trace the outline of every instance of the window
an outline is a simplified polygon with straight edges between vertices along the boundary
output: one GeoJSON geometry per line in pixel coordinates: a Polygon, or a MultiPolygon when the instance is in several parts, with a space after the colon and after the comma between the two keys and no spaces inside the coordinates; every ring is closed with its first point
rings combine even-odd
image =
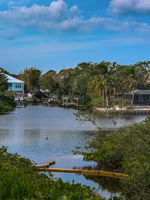
{"type": "Polygon", "coordinates": [[[22,88],[22,84],[18,83],[16,84],[16,88],[22,88]]]}
{"type": "Polygon", "coordinates": [[[12,83],[10,83],[8,85],[10,90],[11,88],[12,90],[12,83]]]}

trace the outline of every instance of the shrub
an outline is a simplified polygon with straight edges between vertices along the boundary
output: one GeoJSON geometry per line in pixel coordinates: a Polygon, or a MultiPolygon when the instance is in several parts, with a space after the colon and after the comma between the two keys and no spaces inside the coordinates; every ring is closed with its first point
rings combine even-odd
{"type": "Polygon", "coordinates": [[[1,199],[10,200],[66,200],[98,200],[103,199],[94,194],[88,187],[73,183],[71,184],[68,182],[64,183],[61,179],[54,180],[50,174],[49,176],[42,174],[38,173],[30,160],[23,158],[16,154],[12,154],[8,153],[6,148],[2,147],[0,150],[0,195],[1,199]]]}
{"type": "Polygon", "coordinates": [[[2,113],[10,111],[14,109],[16,105],[14,101],[14,98],[11,92],[7,91],[5,92],[1,92],[0,95],[0,113],[2,113]]]}
{"type": "Polygon", "coordinates": [[[82,152],[85,160],[91,160],[97,162],[97,167],[101,169],[115,171],[124,172],[129,174],[129,177],[123,180],[122,179],[123,189],[123,194],[126,200],[150,200],[150,116],[143,122],[137,123],[130,127],[121,128],[114,132],[110,134],[100,135],[90,143],[87,147],[88,151],[82,152]]]}

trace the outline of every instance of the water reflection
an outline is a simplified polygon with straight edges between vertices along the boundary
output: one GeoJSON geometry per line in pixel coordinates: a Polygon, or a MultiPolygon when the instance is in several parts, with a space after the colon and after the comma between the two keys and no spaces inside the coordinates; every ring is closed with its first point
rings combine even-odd
{"type": "Polygon", "coordinates": [[[121,182],[120,179],[116,179],[107,177],[98,177],[85,175],[86,179],[91,180],[95,181],[94,182],[99,184],[102,191],[103,190],[108,190],[110,193],[115,194],[120,193],[118,192],[122,191],[122,187],[123,187],[121,182]]]}
{"type": "MultiPolygon", "coordinates": [[[[73,168],[74,166],[78,166],[82,167],[86,165],[93,164],[92,162],[85,162],[80,154],[79,156],[72,155],[72,150],[74,150],[76,146],[82,146],[86,144],[95,135],[96,127],[92,123],[88,122],[82,123],[76,120],[74,113],[77,112],[71,109],[65,110],[62,108],[58,108],[42,106],[30,106],[26,108],[17,109],[14,111],[4,115],[0,115],[0,145],[8,146],[8,150],[12,152],[18,153],[35,161],[39,164],[47,163],[47,162],[52,160],[56,160],[56,165],[53,167],[60,168],[73,168]]],[[[110,197],[110,193],[108,191],[109,187],[104,187],[104,185],[101,178],[99,182],[95,179],[91,180],[86,179],[83,175],[67,174],[62,174],[58,173],[60,174],[55,174],[55,177],[61,177],[65,181],[70,181],[74,180],[75,182],[87,185],[91,187],[95,187],[97,192],[106,197],[110,197]]],[[[114,116],[113,120],[117,121],[117,126],[129,125],[135,122],[143,120],[146,116],[114,116]]],[[[110,128],[114,127],[112,120],[112,116],[102,116],[97,118],[98,123],[102,127],[110,128]]],[[[109,190],[110,192],[114,192],[114,190],[109,190]]]]}

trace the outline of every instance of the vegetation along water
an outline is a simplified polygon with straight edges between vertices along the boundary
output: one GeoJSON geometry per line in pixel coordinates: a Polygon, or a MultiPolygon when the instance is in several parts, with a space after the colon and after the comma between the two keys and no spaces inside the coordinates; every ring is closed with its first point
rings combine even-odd
{"type": "Polygon", "coordinates": [[[8,86],[7,81],[4,75],[2,74],[0,74],[0,114],[14,109],[15,108],[15,104],[13,95],[11,91],[8,91],[8,86]]]}
{"type": "Polygon", "coordinates": [[[6,147],[0,147],[0,199],[7,199],[64,199],[68,200],[113,198],[114,199],[137,200],[150,200],[150,118],[143,115],[131,116],[112,115],[100,116],[93,115],[93,112],[98,109],[110,110],[117,109],[136,109],[137,103],[141,110],[143,105],[149,110],[150,66],[150,62],[140,62],[133,65],[120,65],[116,63],[106,62],[100,63],[81,63],[74,68],[61,70],[59,73],[51,70],[44,74],[38,69],[34,67],[24,69],[18,74],[11,74],[1,68],[0,79],[0,113],[6,113],[0,116],[0,145],[8,146],[8,154],[6,147]],[[103,177],[99,178],[98,177],[58,174],[53,177],[41,174],[36,172],[32,162],[28,158],[42,164],[52,160],[56,160],[56,167],[63,168],[84,167],[88,165],[95,169],[125,173],[130,175],[126,178],[118,180],[103,177]],[[37,106],[29,106],[26,108],[21,107],[13,111],[16,105],[15,98],[20,99],[11,88],[6,75],[10,75],[23,81],[25,85],[23,100],[36,103],[50,103],[53,99],[57,105],[63,105],[65,99],[70,104],[74,99],[82,107],[82,111],[74,115],[75,110],[65,110],[59,107],[50,107],[41,105],[37,106]],[[81,183],[91,187],[96,187],[94,191],[77,183],[81,183]],[[55,177],[61,177],[61,180],[55,180],[55,177]],[[71,181],[66,184],[62,181],[71,181]],[[104,197],[93,194],[97,193],[104,197]],[[18,152],[21,156],[14,154],[18,152]],[[72,152],[74,149],[74,156],[72,152]]]}
{"type": "MultiPolygon", "coordinates": [[[[71,169],[74,167],[80,168],[84,167],[88,165],[93,165],[96,163],[84,161],[82,155],[73,155],[72,150],[75,150],[75,146],[85,146],[94,137],[98,134],[99,136],[99,131],[96,131],[96,127],[92,123],[88,122],[82,123],[80,121],[76,120],[76,116],[73,114],[77,111],[71,109],[67,110],[62,108],[56,107],[50,107],[39,105],[35,106],[28,106],[25,108],[19,108],[9,113],[0,116],[0,146],[4,145],[8,147],[8,151],[14,153],[18,153],[23,156],[27,157],[36,162],[40,164],[46,163],[51,160],[55,160],[56,162],[55,168],[60,168],[71,169]]],[[[95,187],[95,192],[101,194],[101,196],[108,198],[115,193],[119,192],[120,190],[118,186],[113,190],[109,187],[108,188],[108,183],[101,182],[100,178],[98,177],[99,183],[96,181],[88,177],[71,174],[63,174],[54,174],[54,178],[61,178],[64,182],[69,181],[70,183],[74,180],[75,183],[80,183],[84,185],[90,186],[91,188],[95,187]]],[[[135,122],[140,122],[138,121],[144,120],[145,116],[141,116],[117,116],[113,117],[113,119],[117,122],[117,126],[129,125],[135,122]]],[[[114,127],[113,120],[112,122],[112,117],[104,117],[97,117],[98,124],[104,127],[109,127],[110,129],[114,127]]],[[[111,185],[111,188],[116,181],[114,178],[111,185]]]]}

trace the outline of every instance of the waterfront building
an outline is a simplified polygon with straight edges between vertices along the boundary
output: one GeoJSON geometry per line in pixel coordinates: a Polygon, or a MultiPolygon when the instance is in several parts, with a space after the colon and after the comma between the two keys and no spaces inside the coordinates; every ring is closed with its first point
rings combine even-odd
{"type": "Polygon", "coordinates": [[[5,74],[6,77],[8,82],[9,90],[13,91],[13,94],[16,96],[14,97],[21,98],[22,98],[24,94],[24,82],[9,75],[5,74]]]}
{"type": "Polygon", "coordinates": [[[150,90],[133,90],[135,91],[131,91],[130,93],[124,95],[125,98],[130,100],[131,104],[134,105],[150,105],[150,90]]]}

